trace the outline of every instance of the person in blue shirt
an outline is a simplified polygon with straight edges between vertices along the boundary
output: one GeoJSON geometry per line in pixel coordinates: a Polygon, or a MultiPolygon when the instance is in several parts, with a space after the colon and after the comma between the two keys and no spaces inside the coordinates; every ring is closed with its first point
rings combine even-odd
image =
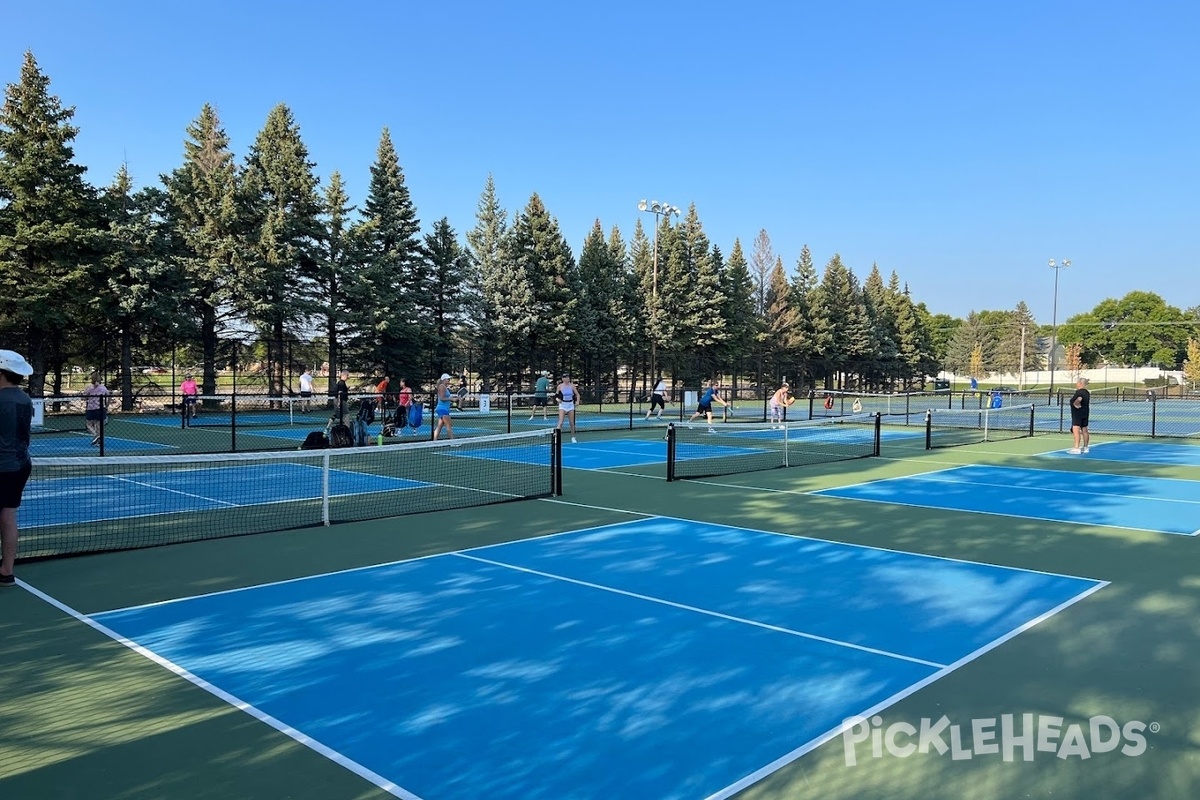
{"type": "Polygon", "coordinates": [[[435,390],[435,397],[436,401],[435,412],[437,419],[433,434],[433,439],[437,440],[441,431],[445,429],[448,439],[454,439],[451,418],[451,406],[453,398],[449,384],[451,379],[449,374],[443,373],[440,377],[435,390]]]}
{"type": "Polygon", "coordinates": [[[17,513],[25,486],[31,473],[32,463],[28,454],[33,414],[32,400],[20,387],[20,383],[33,372],[33,368],[21,355],[9,350],[0,350],[0,588],[15,586],[14,568],[19,534],[17,513]]]}
{"type": "Polygon", "coordinates": [[[698,407],[696,411],[689,420],[689,423],[701,415],[705,415],[709,426],[708,431],[714,433],[712,414],[712,403],[716,402],[723,406],[727,405],[725,401],[719,397],[718,391],[719,387],[714,381],[709,380],[703,389],[699,398],[698,407]]]}

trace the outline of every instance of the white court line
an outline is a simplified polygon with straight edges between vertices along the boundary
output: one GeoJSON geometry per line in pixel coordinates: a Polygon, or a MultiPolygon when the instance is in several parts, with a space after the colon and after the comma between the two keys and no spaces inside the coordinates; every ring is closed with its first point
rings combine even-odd
{"type": "Polygon", "coordinates": [[[422,800],[419,796],[406,790],[348,757],[271,715],[212,684],[184,668],[108,628],[95,620],[18,579],[17,583],[24,589],[48,604],[79,621],[227,703],[341,766],[388,793],[403,800],[422,800]]]}
{"type": "Polygon", "coordinates": [[[454,553],[458,557],[499,567],[573,584],[683,610],[824,643],[856,650],[888,658],[900,660],[940,669],[947,665],[914,657],[774,625],[629,591],[503,562],[464,553],[454,553]]]}
{"type": "MultiPolygon", "coordinates": [[[[989,652],[999,646],[1107,586],[1109,582],[1101,582],[1094,586],[1053,608],[962,658],[861,712],[857,717],[869,719],[911,695],[989,652]]],[[[724,800],[736,794],[842,734],[845,722],[812,739],[799,747],[721,790],[710,795],[706,800],[724,800]]]]}
{"type": "MultiPolygon", "coordinates": [[[[341,575],[393,566],[406,563],[424,561],[451,555],[462,554],[519,542],[543,540],[572,534],[588,532],[630,524],[627,522],[614,522],[572,530],[556,532],[514,540],[481,545],[469,548],[398,559],[390,561],[301,576],[228,589],[151,602],[97,612],[93,615],[101,615],[157,607],[196,599],[212,597],[314,580],[330,576],[341,575]]],[[[542,498],[541,501],[605,511],[619,511],[620,510],[542,498]]],[[[626,511],[621,513],[653,518],[655,515],[626,511]]]]}

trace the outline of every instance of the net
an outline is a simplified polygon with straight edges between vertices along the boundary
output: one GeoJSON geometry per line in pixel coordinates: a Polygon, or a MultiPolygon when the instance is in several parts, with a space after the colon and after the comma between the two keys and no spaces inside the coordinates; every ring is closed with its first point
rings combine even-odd
{"type": "Polygon", "coordinates": [[[863,414],[828,419],[774,425],[767,423],[740,423],[709,427],[705,425],[675,424],[668,431],[667,480],[716,476],[786,467],[829,463],[879,455],[880,417],[876,414],[863,414]]]}
{"type": "MultiPolygon", "coordinates": [[[[180,415],[193,427],[263,426],[316,425],[322,424],[328,420],[333,411],[328,398],[306,398],[282,396],[252,395],[201,395],[194,404],[184,404],[181,396],[180,415]]],[[[375,396],[352,396],[347,405],[346,414],[352,418],[358,410],[358,403],[361,398],[375,396]]]]}
{"type": "Polygon", "coordinates": [[[1028,437],[1034,434],[1034,405],[1026,405],[974,410],[930,409],[926,417],[926,449],[950,447],[1028,437]]]}
{"type": "Polygon", "coordinates": [[[557,436],[550,431],[391,446],[244,454],[61,458],[36,458],[20,511],[20,557],[31,558],[142,547],[482,505],[550,495],[556,490],[557,436]]]}

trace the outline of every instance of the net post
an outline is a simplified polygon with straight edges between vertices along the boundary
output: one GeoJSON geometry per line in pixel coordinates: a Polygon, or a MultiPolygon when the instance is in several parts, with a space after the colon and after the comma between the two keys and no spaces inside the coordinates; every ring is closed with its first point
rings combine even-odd
{"type": "Polygon", "coordinates": [[[231,421],[231,451],[237,452],[237,395],[235,390],[231,395],[230,399],[231,421]]]}
{"type": "Polygon", "coordinates": [[[783,426],[784,439],[783,456],[783,466],[786,467],[790,466],[789,461],[789,452],[788,448],[789,442],[789,429],[785,422],[783,426]]]}
{"type": "Polygon", "coordinates": [[[1030,404],[1030,410],[1028,435],[1033,438],[1035,431],[1035,404],[1030,404]]]}
{"type": "Polygon", "coordinates": [[[667,449],[666,472],[666,479],[669,483],[675,480],[676,437],[676,432],[675,423],[669,423],[667,430],[667,449]]]}
{"type": "MultiPolygon", "coordinates": [[[[629,397],[628,411],[629,417],[629,430],[634,430],[634,393],[631,389],[629,397]]],[[[617,390],[619,397],[619,384],[617,390]]]]}
{"type": "Polygon", "coordinates": [[[1150,434],[1151,438],[1156,438],[1156,432],[1157,400],[1157,394],[1152,389],[1149,393],[1149,395],[1151,406],[1151,413],[1150,434]]]}
{"type": "Polygon", "coordinates": [[[808,420],[814,419],[814,404],[816,395],[815,390],[810,390],[808,397],[808,420]]]}
{"type": "Polygon", "coordinates": [[[926,414],[925,429],[925,449],[929,450],[933,448],[932,439],[932,410],[927,410],[926,414]]]}
{"type": "Polygon", "coordinates": [[[330,454],[327,452],[323,454],[322,465],[322,525],[327,526],[331,525],[330,516],[330,454]]]}
{"type": "Polygon", "coordinates": [[[513,394],[511,389],[507,392],[506,429],[507,434],[512,432],[512,416],[513,394]]]}
{"type": "Polygon", "coordinates": [[[556,428],[552,432],[551,437],[551,445],[552,449],[551,460],[551,492],[552,496],[560,496],[563,494],[562,473],[562,431],[556,428]]]}
{"type": "Polygon", "coordinates": [[[102,402],[101,407],[101,414],[98,427],[99,435],[99,440],[98,444],[100,457],[105,455],[106,425],[107,410],[103,402],[103,398],[101,398],[102,402]]]}
{"type": "Polygon", "coordinates": [[[881,453],[881,425],[882,415],[876,411],[874,423],[874,457],[879,457],[881,453]]]}

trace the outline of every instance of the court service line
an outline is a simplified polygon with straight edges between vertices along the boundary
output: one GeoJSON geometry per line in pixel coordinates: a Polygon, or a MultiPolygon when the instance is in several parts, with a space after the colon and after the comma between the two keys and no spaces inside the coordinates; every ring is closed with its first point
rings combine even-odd
{"type": "MultiPolygon", "coordinates": [[[[197,599],[213,597],[296,583],[328,577],[390,567],[402,564],[413,563],[516,543],[548,539],[573,534],[586,533],[629,524],[628,522],[612,522],[573,530],[559,531],[518,539],[479,545],[461,550],[440,552],[312,574],[244,586],[161,600],[101,611],[94,612],[95,615],[132,611],[158,607],[197,599]]],[[[617,510],[560,501],[546,500],[546,501],[606,511],[617,510]]],[[[622,510],[622,513],[653,518],[657,516],[622,510]]]]}
{"type": "Polygon", "coordinates": [[[854,721],[869,719],[911,695],[962,667],[1096,592],[1110,584],[1104,581],[1069,599],[1000,637],[907,687],[831,729],[710,796],[705,800],[725,800],[800,758],[813,750],[843,734],[854,721]]]}
{"type": "Polygon", "coordinates": [[[530,568],[460,552],[452,554],[465,559],[577,585],[700,614],[824,643],[853,649],[871,654],[918,664],[939,669],[946,668],[944,664],[844,641],[735,616],[655,597],[530,568]]]}
{"type": "Polygon", "coordinates": [[[99,622],[18,579],[17,584],[46,603],[198,687],[237,709],[249,715],[346,769],[388,793],[403,800],[423,800],[419,796],[406,790],[341,753],[247,702],[209,682],[170,660],[115,632],[99,622]]]}
{"type": "Polygon", "coordinates": [[[124,476],[108,476],[117,481],[143,487],[204,501],[210,502],[228,507],[239,507],[239,504],[208,497],[206,496],[174,489],[140,481],[131,479],[124,476]]]}

